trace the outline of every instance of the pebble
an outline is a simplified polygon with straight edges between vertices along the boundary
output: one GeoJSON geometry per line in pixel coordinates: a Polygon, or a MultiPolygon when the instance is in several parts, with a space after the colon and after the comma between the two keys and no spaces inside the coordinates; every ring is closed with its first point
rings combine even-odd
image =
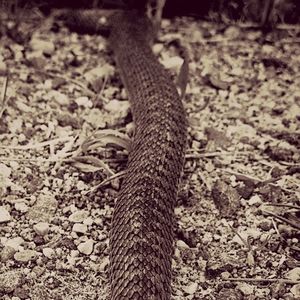
{"type": "Polygon", "coordinates": [[[85,242],[81,243],[77,246],[77,250],[78,249],[80,253],[82,253],[86,255],[90,255],[93,251],[93,247],[94,241],[90,239],[85,242]]]}
{"type": "Polygon", "coordinates": [[[5,177],[6,178],[10,176],[12,172],[11,169],[12,168],[10,168],[6,165],[2,163],[0,163],[1,176],[5,177]]]}
{"type": "Polygon", "coordinates": [[[2,223],[9,222],[11,219],[10,213],[8,211],[4,206],[0,206],[0,223],[2,223]]]}
{"type": "Polygon", "coordinates": [[[33,51],[40,51],[45,54],[47,55],[51,55],[54,53],[55,49],[55,45],[51,41],[47,41],[36,38],[32,38],[30,42],[30,46],[33,51]]]}
{"type": "Polygon", "coordinates": [[[15,203],[15,209],[20,212],[22,213],[26,213],[29,209],[29,208],[26,203],[22,202],[19,202],[15,203]]]}
{"type": "Polygon", "coordinates": [[[37,234],[41,236],[45,236],[49,231],[49,223],[45,222],[40,222],[36,224],[33,227],[34,230],[37,234]]]}
{"type": "Polygon", "coordinates": [[[183,60],[182,58],[178,56],[173,56],[175,57],[172,57],[165,59],[161,62],[163,66],[167,69],[174,69],[178,70],[182,65],[183,64],[183,60]]]}
{"type": "Polygon", "coordinates": [[[75,99],[75,103],[79,106],[85,107],[88,108],[92,108],[93,106],[93,104],[91,100],[89,100],[89,98],[85,96],[80,96],[82,97],[79,97],[75,99]]]}
{"type": "Polygon", "coordinates": [[[49,258],[49,259],[54,257],[55,255],[55,251],[51,248],[47,247],[42,250],[42,251],[45,257],[49,258]]]}
{"type": "Polygon", "coordinates": [[[257,195],[252,196],[249,200],[248,203],[250,206],[256,205],[256,206],[261,204],[262,203],[262,199],[257,195]]]}
{"type": "Polygon", "coordinates": [[[120,118],[125,118],[128,114],[130,110],[130,106],[129,101],[121,101],[114,99],[105,104],[103,108],[107,111],[107,112],[117,114],[117,117],[120,118]]]}
{"type": "Polygon", "coordinates": [[[99,271],[102,271],[100,272],[104,271],[109,264],[109,259],[106,255],[106,257],[104,257],[102,261],[99,265],[98,267],[99,271]]]}
{"type": "Polygon", "coordinates": [[[112,66],[108,64],[105,64],[105,65],[94,68],[90,70],[84,74],[85,79],[91,84],[93,84],[96,80],[104,78],[107,76],[109,77],[113,75],[115,71],[115,68],[112,66]]]}
{"type": "Polygon", "coordinates": [[[300,267],[297,267],[287,272],[284,277],[290,280],[296,281],[300,280],[300,267]]]}
{"type": "Polygon", "coordinates": [[[176,245],[178,248],[189,249],[190,248],[184,241],[180,240],[179,239],[176,243],[176,245]]]}
{"type": "Polygon", "coordinates": [[[295,299],[300,299],[300,282],[299,284],[295,284],[290,290],[290,292],[294,295],[295,299]]]}
{"type": "Polygon", "coordinates": [[[29,210],[27,214],[27,217],[31,220],[35,221],[36,222],[49,222],[54,215],[56,211],[58,205],[57,200],[55,200],[54,196],[50,195],[41,194],[36,202],[29,210]]]}
{"type": "Polygon", "coordinates": [[[83,210],[79,210],[75,212],[70,215],[68,219],[69,219],[70,222],[77,223],[81,223],[88,217],[89,213],[88,211],[83,210]]]}
{"type": "Polygon", "coordinates": [[[0,292],[4,294],[7,294],[13,292],[20,284],[21,286],[22,274],[18,271],[13,270],[11,271],[7,271],[0,274],[0,292]]]}
{"type": "Polygon", "coordinates": [[[195,282],[185,287],[183,287],[184,292],[190,295],[196,294],[195,293],[198,287],[198,283],[195,283],[195,282]]]}
{"type": "Polygon", "coordinates": [[[37,252],[33,250],[31,250],[27,249],[29,250],[25,250],[15,253],[14,258],[16,261],[25,263],[35,259],[37,255],[37,252]]]}
{"type": "Polygon", "coordinates": [[[4,245],[8,247],[12,247],[15,251],[18,251],[20,246],[24,243],[24,239],[21,237],[14,237],[16,238],[12,238],[6,241],[4,245]]]}
{"type": "Polygon", "coordinates": [[[248,284],[244,282],[238,283],[238,288],[242,293],[243,294],[246,296],[252,295],[254,291],[254,287],[253,286],[248,284]]]}
{"type": "Polygon", "coordinates": [[[93,220],[91,217],[86,218],[83,222],[83,224],[88,225],[88,226],[92,225],[94,221],[93,220]]]}
{"type": "Polygon", "coordinates": [[[51,100],[55,101],[56,103],[60,105],[65,106],[69,105],[69,98],[64,94],[60,92],[55,90],[51,90],[46,96],[45,94],[45,98],[51,100]]]}
{"type": "Polygon", "coordinates": [[[79,233],[83,233],[83,234],[87,232],[87,225],[78,223],[75,223],[73,226],[72,231],[75,232],[79,233]]]}
{"type": "Polygon", "coordinates": [[[35,52],[28,54],[26,54],[26,58],[29,63],[35,68],[39,69],[43,69],[46,65],[47,64],[47,60],[44,58],[42,53],[38,51],[35,51],[35,52]]]}
{"type": "Polygon", "coordinates": [[[1,262],[5,262],[13,258],[13,257],[16,252],[17,251],[13,248],[9,246],[5,246],[2,250],[0,254],[1,260],[1,262]]]}

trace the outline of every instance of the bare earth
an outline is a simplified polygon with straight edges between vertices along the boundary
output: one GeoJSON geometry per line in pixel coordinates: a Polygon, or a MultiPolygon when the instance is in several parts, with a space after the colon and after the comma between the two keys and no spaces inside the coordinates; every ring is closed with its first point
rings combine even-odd
{"type": "MultiPolygon", "coordinates": [[[[300,188],[300,88],[300,64],[299,29],[293,27],[268,34],[266,43],[257,42],[262,38],[261,32],[237,26],[219,25],[184,18],[163,21],[161,33],[153,48],[159,59],[174,75],[175,81],[182,61],[171,42],[178,38],[183,41],[190,54],[190,77],[184,101],[189,121],[189,139],[184,172],[177,205],[176,249],[173,261],[174,270],[173,299],[300,299],[300,188]]],[[[0,299],[32,299],[36,300],[65,299],[105,299],[108,293],[108,234],[115,198],[122,180],[116,176],[96,188],[104,180],[125,169],[127,150],[123,148],[124,140],[119,137],[120,133],[132,135],[133,126],[126,94],[123,88],[105,39],[100,36],[77,35],[64,28],[55,26],[48,20],[40,21],[24,18],[19,34],[2,35],[0,49],[0,163],[0,299]],[[14,42],[19,36],[21,44],[14,42]]]]}

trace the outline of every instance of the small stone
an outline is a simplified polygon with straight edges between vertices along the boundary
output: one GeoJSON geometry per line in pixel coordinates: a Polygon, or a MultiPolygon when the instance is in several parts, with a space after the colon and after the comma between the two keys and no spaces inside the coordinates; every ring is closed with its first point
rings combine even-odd
{"type": "Polygon", "coordinates": [[[105,104],[103,108],[108,112],[110,113],[117,114],[118,118],[125,118],[128,114],[130,110],[130,106],[129,101],[122,101],[114,99],[112,99],[106,104],[105,104]]]}
{"type": "Polygon", "coordinates": [[[176,243],[176,246],[179,248],[189,249],[190,248],[184,241],[180,240],[179,239],[176,243]]]}
{"type": "Polygon", "coordinates": [[[300,267],[297,267],[287,272],[284,277],[290,280],[296,281],[300,280],[300,267]]]}
{"type": "Polygon", "coordinates": [[[12,247],[15,251],[18,251],[20,246],[24,243],[24,241],[22,237],[17,237],[10,239],[6,241],[4,245],[8,247],[12,247]]]}
{"type": "Polygon", "coordinates": [[[13,248],[9,246],[5,246],[2,250],[0,254],[1,260],[1,262],[5,262],[13,258],[13,257],[16,252],[17,251],[13,248]]]}
{"type": "Polygon", "coordinates": [[[79,210],[75,212],[70,215],[68,219],[69,219],[70,222],[79,223],[81,223],[88,217],[89,213],[88,211],[80,210],[79,210]]]}
{"type": "Polygon", "coordinates": [[[55,90],[51,90],[46,96],[45,94],[45,98],[51,100],[55,101],[58,104],[63,106],[67,106],[69,103],[70,102],[68,97],[64,94],[60,92],[55,90]]]}
{"type": "Polygon", "coordinates": [[[42,194],[38,197],[40,197],[36,202],[29,210],[27,214],[27,217],[32,220],[36,222],[49,222],[54,215],[56,211],[58,204],[57,200],[51,195],[46,195],[42,194]]]}
{"type": "Polygon", "coordinates": [[[256,205],[255,206],[262,204],[260,203],[262,203],[262,199],[257,195],[252,196],[249,200],[248,203],[250,206],[256,205]]]}
{"type": "Polygon", "coordinates": [[[45,257],[49,258],[49,259],[54,257],[55,255],[55,251],[51,248],[47,247],[42,250],[42,251],[45,257]]]}
{"type": "Polygon", "coordinates": [[[89,99],[88,97],[84,96],[80,97],[79,97],[75,99],[75,103],[79,106],[90,108],[94,105],[93,104],[89,99]]]}
{"type": "Polygon", "coordinates": [[[295,284],[290,290],[290,292],[294,295],[295,299],[300,299],[300,282],[299,284],[295,284]]]}
{"type": "Polygon", "coordinates": [[[93,219],[90,217],[86,218],[83,222],[83,224],[90,226],[94,223],[93,219]]]}
{"type": "Polygon", "coordinates": [[[26,57],[31,66],[32,66],[37,69],[42,69],[46,66],[47,62],[47,60],[43,57],[42,53],[38,52],[34,52],[29,55],[26,55],[26,57]]]}
{"type": "Polygon", "coordinates": [[[157,43],[153,45],[152,50],[156,55],[157,55],[162,51],[164,46],[163,43],[157,43]]]}
{"type": "Polygon", "coordinates": [[[15,208],[16,210],[21,212],[22,213],[26,213],[29,209],[29,208],[26,203],[22,202],[18,202],[16,203],[15,204],[15,208]]]}
{"type": "Polygon", "coordinates": [[[32,38],[30,42],[30,45],[33,51],[40,51],[45,54],[48,55],[52,55],[55,50],[55,46],[54,46],[53,42],[49,41],[47,41],[35,38],[32,38]]]}
{"type": "Polygon", "coordinates": [[[33,266],[32,272],[35,273],[36,276],[38,277],[42,275],[45,271],[45,268],[44,267],[36,266],[34,268],[33,266]]]}
{"type": "Polygon", "coordinates": [[[103,78],[112,76],[114,74],[115,70],[116,69],[112,66],[108,64],[105,64],[105,65],[94,68],[90,70],[84,74],[85,79],[91,84],[93,85],[94,81],[99,79],[103,79],[103,78]]]}
{"type": "Polygon", "coordinates": [[[109,264],[109,259],[107,256],[103,258],[103,260],[98,267],[99,271],[104,271],[109,264]]]}
{"type": "Polygon", "coordinates": [[[254,287],[244,282],[241,282],[237,284],[238,288],[245,296],[252,295],[254,291],[254,287]]]}
{"type": "Polygon", "coordinates": [[[240,203],[240,197],[236,190],[225,182],[220,180],[218,180],[214,185],[212,189],[212,197],[216,206],[220,212],[220,214],[224,217],[226,217],[234,215],[238,210],[241,204],[240,203]]]}
{"type": "Polygon", "coordinates": [[[236,26],[229,26],[224,32],[224,36],[231,39],[235,39],[239,37],[241,32],[240,28],[236,26]]]}
{"type": "Polygon", "coordinates": [[[189,295],[194,295],[197,290],[198,286],[198,283],[195,282],[183,288],[184,292],[189,295]]]}
{"type": "Polygon", "coordinates": [[[6,178],[10,176],[12,172],[11,168],[10,168],[6,165],[2,163],[0,163],[0,175],[6,178]]]}
{"type": "Polygon", "coordinates": [[[7,271],[0,274],[0,293],[2,293],[4,294],[13,292],[21,283],[22,275],[19,271],[12,270],[14,271],[7,271]]]}
{"type": "Polygon", "coordinates": [[[90,255],[93,251],[93,247],[94,241],[90,239],[85,242],[81,243],[77,246],[78,251],[86,255],[90,255]]]}
{"type": "Polygon", "coordinates": [[[11,219],[10,213],[8,211],[4,206],[0,206],[0,223],[2,223],[9,222],[11,219]]]}
{"type": "Polygon", "coordinates": [[[35,259],[37,255],[37,252],[33,250],[28,250],[30,249],[26,250],[25,250],[15,253],[14,258],[16,261],[24,263],[28,262],[35,259]]]}
{"type": "Polygon", "coordinates": [[[49,223],[45,222],[40,222],[36,224],[33,227],[34,231],[39,235],[42,236],[46,235],[49,231],[49,223]]]}
{"type": "Polygon", "coordinates": [[[183,59],[179,56],[175,56],[173,57],[172,57],[165,59],[161,62],[163,66],[167,69],[172,69],[179,70],[183,63],[183,59]]]}
{"type": "Polygon", "coordinates": [[[75,223],[73,226],[72,231],[75,232],[79,233],[83,233],[83,234],[87,232],[87,225],[79,223],[75,223]]]}

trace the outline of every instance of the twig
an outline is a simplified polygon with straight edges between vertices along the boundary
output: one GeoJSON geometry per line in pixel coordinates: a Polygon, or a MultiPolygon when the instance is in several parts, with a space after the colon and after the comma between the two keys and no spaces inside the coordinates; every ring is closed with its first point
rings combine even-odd
{"type": "Polygon", "coordinates": [[[239,234],[237,230],[230,225],[230,223],[228,223],[229,226],[233,232],[237,235],[238,235],[238,236],[246,247],[247,249],[247,251],[251,251],[251,245],[247,242],[249,241],[247,241],[239,234]]]}
{"type": "Polygon", "coordinates": [[[1,97],[0,102],[1,106],[0,113],[0,120],[2,117],[2,115],[5,110],[6,107],[5,107],[8,100],[7,98],[6,100],[6,96],[8,81],[8,77],[9,76],[5,77],[4,82],[2,89],[1,97]]]}
{"type": "Polygon", "coordinates": [[[126,170],[122,171],[121,171],[105,179],[99,184],[93,187],[85,193],[88,194],[95,191],[99,188],[109,183],[113,180],[119,178],[123,178],[125,176],[126,172],[126,170]]]}
{"type": "Polygon", "coordinates": [[[300,225],[297,224],[285,218],[273,213],[269,211],[264,211],[263,209],[262,213],[268,215],[273,216],[273,217],[278,219],[292,226],[293,227],[298,229],[299,231],[300,229],[300,225]]]}
{"type": "Polygon", "coordinates": [[[0,145],[0,148],[4,149],[15,150],[27,150],[31,149],[42,148],[51,145],[56,144],[62,142],[70,141],[74,137],[65,137],[61,138],[57,138],[52,140],[50,140],[35,144],[29,144],[22,146],[4,146],[0,145]]]}
{"type": "Polygon", "coordinates": [[[266,206],[272,206],[283,207],[299,210],[300,208],[300,206],[288,204],[272,203],[265,203],[266,206]]]}
{"type": "Polygon", "coordinates": [[[229,155],[233,153],[227,152],[208,152],[206,153],[195,153],[187,154],[186,153],[185,158],[189,159],[192,158],[198,158],[213,157],[225,155],[229,155]]]}
{"type": "Polygon", "coordinates": [[[300,281],[294,280],[285,279],[271,278],[241,278],[243,277],[233,278],[230,277],[225,280],[232,281],[238,281],[255,282],[267,282],[271,283],[276,282],[280,283],[295,284],[299,284],[300,282],[300,281]]]}

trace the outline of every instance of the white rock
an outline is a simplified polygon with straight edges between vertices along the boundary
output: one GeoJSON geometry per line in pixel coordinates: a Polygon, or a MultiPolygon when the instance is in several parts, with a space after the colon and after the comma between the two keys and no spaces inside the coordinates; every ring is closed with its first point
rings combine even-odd
{"type": "Polygon", "coordinates": [[[0,206],[0,223],[9,222],[11,218],[10,214],[4,206],[0,206]]]}
{"type": "Polygon", "coordinates": [[[58,91],[52,90],[44,97],[50,100],[54,100],[56,102],[60,105],[61,105],[65,106],[69,104],[69,98],[64,94],[58,91]]]}
{"type": "Polygon", "coordinates": [[[261,204],[262,202],[261,198],[257,195],[252,196],[249,200],[248,203],[250,206],[258,204],[261,204]]]}
{"type": "Polygon", "coordinates": [[[10,176],[12,171],[11,172],[11,168],[7,167],[5,164],[1,163],[0,164],[0,174],[4,177],[8,177],[10,176]]]}
{"type": "Polygon", "coordinates": [[[15,208],[16,210],[21,212],[23,213],[27,212],[29,208],[26,203],[22,202],[19,202],[15,203],[15,208]]]}
{"type": "Polygon", "coordinates": [[[189,249],[190,248],[184,241],[180,240],[179,239],[176,243],[177,247],[180,248],[189,249]]]}
{"type": "Polygon", "coordinates": [[[33,51],[41,51],[45,54],[51,55],[55,51],[55,47],[53,43],[49,41],[42,40],[35,38],[34,38],[30,41],[30,45],[33,51]]]}
{"type": "Polygon", "coordinates": [[[296,281],[300,280],[300,267],[297,267],[287,272],[284,277],[290,280],[296,281]]]}
{"type": "Polygon", "coordinates": [[[50,258],[54,257],[55,253],[55,251],[51,248],[47,247],[42,250],[42,251],[45,257],[50,258]]]}
{"type": "Polygon", "coordinates": [[[22,237],[14,237],[16,238],[12,238],[6,241],[4,245],[8,247],[11,247],[17,251],[18,251],[20,246],[24,243],[24,241],[22,237]]]}
{"type": "Polygon", "coordinates": [[[254,287],[253,286],[248,284],[244,282],[240,282],[242,283],[238,283],[238,289],[245,295],[249,295],[253,294],[254,290],[254,287]]]}
{"type": "Polygon", "coordinates": [[[30,249],[26,250],[25,250],[15,253],[14,258],[16,261],[21,262],[28,262],[36,258],[37,254],[37,252],[33,250],[28,250],[30,249]]]}
{"type": "Polygon", "coordinates": [[[94,68],[84,74],[85,79],[90,83],[93,83],[95,80],[103,78],[112,76],[114,74],[115,68],[112,66],[108,64],[105,64],[105,65],[94,68]]]}
{"type": "Polygon", "coordinates": [[[117,113],[118,115],[118,117],[126,117],[130,109],[130,106],[129,101],[121,101],[114,99],[105,104],[103,108],[107,111],[111,113],[117,113]]]}
{"type": "Polygon", "coordinates": [[[179,70],[183,63],[183,59],[182,58],[178,56],[173,56],[175,57],[171,57],[162,61],[161,62],[163,66],[167,69],[174,69],[179,70]]]}
{"type": "Polygon", "coordinates": [[[94,241],[90,239],[85,242],[81,243],[77,246],[78,251],[86,255],[90,255],[93,251],[93,249],[94,241]]]}
{"type": "Polygon", "coordinates": [[[295,284],[290,290],[290,292],[294,295],[295,299],[300,299],[300,284],[295,284]]]}
{"type": "Polygon", "coordinates": [[[49,223],[45,222],[40,222],[36,224],[33,227],[34,231],[39,235],[42,236],[46,235],[49,231],[49,223]]]}
{"type": "Polygon", "coordinates": [[[104,271],[105,269],[109,264],[109,259],[106,255],[106,257],[104,257],[102,261],[99,265],[98,267],[99,271],[104,271]]]}
{"type": "Polygon", "coordinates": [[[86,218],[83,222],[83,224],[88,225],[88,226],[92,225],[94,221],[93,220],[91,217],[86,218]]]}
{"type": "Polygon", "coordinates": [[[89,214],[89,212],[84,210],[79,210],[75,212],[70,215],[68,219],[69,219],[70,222],[79,223],[83,222],[88,216],[89,214]]]}
{"type": "Polygon", "coordinates": [[[79,106],[87,107],[91,108],[93,105],[92,101],[90,101],[88,97],[84,96],[80,97],[79,97],[75,99],[75,103],[79,106]]]}
{"type": "Polygon", "coordinates": [[[87,225],[79,223],[75,223],[73,226],[72,231],[75,232],[79,233],[83,233],[83,234],[87,232],[87,225]]]}
{"type": "Polygon", "coordinates": [[[195,282],[183,288],[184,292],[190,295],[196,294],[195,293],[198,287],[198,283],[195,283],[195,282]]]}

